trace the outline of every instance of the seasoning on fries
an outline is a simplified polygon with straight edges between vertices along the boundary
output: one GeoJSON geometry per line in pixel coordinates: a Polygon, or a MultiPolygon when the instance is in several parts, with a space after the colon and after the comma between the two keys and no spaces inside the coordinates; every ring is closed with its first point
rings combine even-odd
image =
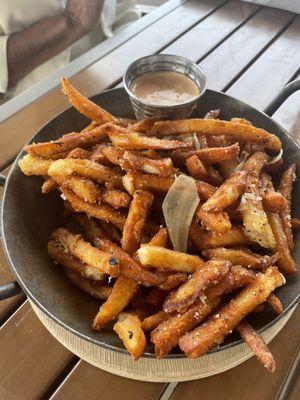
{"type": "Polygon", "coordinates": [[[61,265],[65,278],[99,303],[99,310],[91,326],[97,332],[112,322],[114,330],[134,360],[142,357],[147,341],[153,343],[157,358],[165,357],[177,345],[190,359],[201,356],[214,346],[219,344],[235,329],[267,370],[274,372],[275,362],[265,342],[244,318],[248,315],[261,313],[266,303],[275,315],[285,310],[275,290],[286,282],[282,274],[289,275],[297,272],[292,255],[295,231],[300,229],[300,221],[292,215],[292,195],[293,183],[296,178],[296,164],[287,165],[275,191],[270,175],[277,174],[283,163],[281,144],[278,136],[257,127],[242,117],[233,115],[230,121],[219,120],[221,110],[212,110],[203,118],[169,121],[160,121],[153,118],[137,121],[114,116],[78,92],[67,79],[62,78],[62,87],[71,104],[91,121],[82,131],[64,134],[54,141],[26,145],[26,155],[18,161],[20,168],[26,176],[41,176],[43,194],[56,190],[64,202],[64,225],[53,232],[48,243],[48,253],[55,264],[61,265]]]}

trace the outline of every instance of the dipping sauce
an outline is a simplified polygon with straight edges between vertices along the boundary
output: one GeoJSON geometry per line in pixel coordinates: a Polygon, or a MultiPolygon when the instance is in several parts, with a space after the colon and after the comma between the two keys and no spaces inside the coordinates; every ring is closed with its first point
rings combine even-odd
{"type": "Polygon", "coordinates": [[[193,100],[199,95],[199,89],[195,82],[190,78],[183,74],[171,71],[164,71],[160,72],[148,72],[137,77],[131,84],[130,89],[132,92],[140,101],[149,105],[162,106],[173,106],[183,104],[193,100]]]}

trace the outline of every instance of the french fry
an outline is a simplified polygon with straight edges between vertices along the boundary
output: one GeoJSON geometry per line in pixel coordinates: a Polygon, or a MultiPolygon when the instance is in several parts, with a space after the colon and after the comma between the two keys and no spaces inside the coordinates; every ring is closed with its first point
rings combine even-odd
{"type": "Polygon", "coordinates": [[[89,131],[96,127],[97,126],[99,126],[99,123],[95,121],[91,121],[82,131],[84,132],[89,131]]]}
{"type": "Polygon", "coordinates": [[[137,122],[128,127],[132,131],[144,133],[147,133],[157,120],[158,119],[154,117],[150,117],[137,122]]]}
{"type": "Polygon", "coordinates": [[[269,372],[274,372],[276,364],[274,359],[267,345],[264,340],[259,334],[258,332],[253,329],[249,323],[245,321],[241,321],[235,328],[239,333],[244,341],[253,352],[258,359],[264,366],[269,372]]]}
{"type": "Polygon", "coordinates": [[[119,317],[119,321],[114,324],[113,330],[116,332],[126,348],[134,360],[139,359],[143,353],[146,345],[146,340],[144,332],[143,332],[140,319],[135,315],[127,313],[122,313],[119,317]]]}
{"type": "Polygon", "coordinates": [[[179,313],[169,314],[168,319],[165,314],[154,315],[152,320],[146,321],[145,319],[145,328],[151,330],[151,325],[154,326],[161,318],[162,322],[151,332],[151,342],[153,342],[155,346],[155,352],[157,357],[161,358],[168,354],[172,349],[173,347],[177,346],[180,338],[184,334],[199,325],[201,321],[209,315],[212,311],[221,301],[221,296],[247,284],[253,280],[253,274],[239,266],[233,266],[228,274],[217,284],[207,289],[203,295],[184,313],[179,313]]]}
{"type": "Polygon", "coordinates": [[[189,173],[193,178],[202,180],[212,185],[218,186],[222,184],[223,180],[218,171],[211,166],[204,163],[195,155],[190,157],[186,160],[186,166],[189,172],[189,173]]]}
{"type": "Polygon", "coordinates": [[[240,149],[238,143],[233,144],[233,145],[225,147],[213,147],[203,148],[195,150],[176,150],[172,152],[172,157],[179,161],[186,161],[189,157],[196,156],[202,161],[209,164],[217,164],[221,162],[237,159],[235,158],[239,155],[240,149]]]}
{"type": "Polygon", "coordinates": [[[278,315],[282,314],[283,310],[283,306],[279,298],[273,293],[271,293],[267,298],[267,302],[270,304],[273,309],[278,315]]]}
{"type": "Polygon", "coordinates": [[[243,166],[243,170],[247,172],[248,172],[248,177],[251,176],[258,178],[261,171],[266,164],[266,163],[269,159],[269,158],[266,153],[262,152],[256,152],[247,160],[243,166]]]}
{"type": "Polygon", "coordinates": [[[53,179],[49,178],[47,178],[44,182],[42,186],[42,193],[45,194],[46,194],[52,191],[58,187],[57,181],[56,183],[53,179]]]}
{"type": "Polygon", "coordinates": [[[60,188],[64,197],[71,203],[73,209],[77,212],[82,212],[86,213],[89,217],[93,217],[97,219],[103,220],[106,222],[110,222],[119,228],[119,229],[123,229],[126,219],[125,215],[118,210],[116,210],[108,205],[102,204],[93,204],[86,202],[79,197],[75,195],[73,191],[68,188],[66,184],[63,184],[60,188]]]}
{"type": "Polygon", "coordinates": [[[122,240],[122,247],[127,253],[132,254],[139,248],[141,241],[149,208],[151,207],[153,200],[153,195],[149,192],[138,190],[134,194],[129,210],[126,221],[124,226],[122,240]]]}
{"type": "Polygon", "coordinates": [[[28,176],[39,175],[44,176],[48,175],[48,171],[50,167],[54,161],[52,160],[44,159],[35,157],[29,154],[28,154],[18,161],[18,164],[21,170],[24,174],[28,176]]]}
{"type": "Polygon", "coordinates": [[[67,157],[69,158],[80,159],[89,159],[91,155],[91,154],[88,150],[78,147],[70,151],[67,157]]]}
{"type": "Polygon", "coordinates": [[[142,323],[142,328],[144,331],[145,332],[149,332],[156,328],[159,325],[164,321],[170,317],[170,314],[165,312],[164,310],[161,310],[156,313],[150,316],[145,318],[142,323]]]}
{"type": "Polygon", "coordinates": [[[251,244],[251,242],[244,233],[242,227],[238,226],[235,226],[221,234],[219,234],[213,231],[208,232],[202,235],[202,240],[201,249],[203,250],[211,248],[232,246],[247,245],[251,244]]]}
{"type": "Polygon", "coordinates": [[[128,278],[122,275],[115,282],[111,293],[106,302],[102,304],[97,314],[94,319],[92,326],[93,330],[99,330],[105,326],[109,322],[114,320],[118,315],[128,304],[136,292],[138,288],[138,283],[134,280],[128,278]]]}
{"type": "Polygon", "coordinates": [[[231,118],[230,121],[235,123],[244,124],[252,126],[253,124],[248,120],[244,118],[238,117],[234,117],[236,118],[231,118]]]}
{"type": "Polygon", "coordinates": [[[156,193],[167,192],[171,186],[174,181],[175,177],[174,176],[162,177],[156,175],[150,174],[145,174],[137,171],[135,172],[128,172],[123,178],[123,184],[128,193],[132,195],[134,194],[135,190],[144,190],[156,193]]]}
{"type": "Polygon", "coordinates": [[[264,208],[272,212],[283,212],[286,208],[286,201],[285,199],[280,192],[271,191],[267,190],[262,196],[262,200],[264,208]]]}
{"type": "Polygon", "coordinates": [[[119,277],[120,272],[117,260],[100,250],[94,247],[89,243],[84,241],[81,235],[77,235],[72,233],[66,229],[62,228],[58,228],[52,233],[51,238],[60,242],[61,246],[67,251],[84,263],[88,264],[90,266],[99,270],[99,272],[105,273],[113,277],[119,277]]]}
{"type": "Polygon", "coordinates": [[[91,265],[84,263],[77,258],[69,252],[65,250],[62,244],[59,240],[50,240],[48,243],[48,253],[51,258],[57,263],[75,272],[85,278],[92,280],[98,281],[102,281],[104,277],[103,272],[91,265]]]}
{"type": "Polygon", "coordinates": [[[187,273],[192,273],[198,269],[203,263],[203,261],[200,257],[178,252],[173,250],[166,249],[158,246],[145,245],[137,250],[137,254],[138,258],[143,266],[149,266],[157,268],[164,270],[168,270],[187,273]]]}
{"type": "Polygon", "coordinates": [[[109,182],[118,187],[122,187],[122,176],[116,171],[112,169],[90,160],[75,159],[71,159],[63,159],[53,162],[48,170],[48,175],[52,177],[54,180],[56,179],[68,177],[75,174],[101,183],[104,182],[109,182]]]}
{"type": "Polygon", "coordinates": [[[147,149],[170,150],[182,148],[189,148],[190,146],[183,142],[176,140],[169,140],[161,139],[145,136],[141,136],[137,133],[121,127],[111,124],[107,124],[104,128],[105,131],[116,148],[117,147],[127,150],[140,150],[147,149]]]}
{"type": "Polygon", "coordinates": [[[204,211],[201,205],[197,208],[196,213],[196,215],[198,219],[202,222],[206,229],[209,230],[214,231],[221,234],[222,233],[226,232],[227,230],[231,229],[232,226],[227,213],[225,212],[208,212],[204,211]]]}
{"type": "Polygon", "coordinates": [[[170,176],[175,172],[171,158],[153,159],[143,156],[139,153],[131,151],[125,151],[121,160],[120,164],[122,168],[127,171],[132,171],[139,170],[145,173],[158,175],[162,177],[170,176]]]}
{"type": "Polygon", "coordinates": [[[225,260],[229,261],[234,265],[240,265],[247,268],[256,269],[260,270],[273,265],[277,262],[278,257],[277,253],[271,256],[262,256],[258,254],[254,253],[246,248],[244,249],[236,249],[220,247],[206,250],[205,249],[202,253],[203,256],[209,259],[214,259],[225,260]]]}
{"type": "Polygon", "coordinates": [[[167,228],[163,227],[161,227],[159,231],[155,234],[149,243],[150,245],[155,246],[167,247],[168,242],[169,238],[168,232],[167,228]]]}
{"type": "Polygon", "coordinates": [[[84,132],[74,132],[64,135],[59,139],[53,141],[29,145],[25,147],[25,151],[31,155],[38,157],[49,158],[55,155],[59,154],[63,152],[69,152],[74,149],[79,147],[82,148],[86,148],[101,142],[107,136],[104,130],[104,126],[98,126],[92,130],[84,132]]]}
{"type": "Polygon", "coordinates": [[[189,240],[195,248],[196,249],[201,252],[204,249],[203,244],[203,240],[205,233],[204,234],[204,229],[198,224],[194,222],[192,222],[190,226],[189,235],[189,240]]]}
{"type": "Polygon", "coordinates": [[[186,311],[209,285],[216,284],[224,275],[228,273],[231,263],[227,261],[219,260],[212,260],[202,265],[199,269],[195,271],[191,277],[176,290],[168,296],[163,305],[163,310],[169,313],[176,311],[181,312],[186,311]]]}
{"type": "Polygon", "coordinates": [[[202,199],[206,201],[207,200],[215,193],[217,189],[216,187],[209,184],[206,182],[197,180],[196,182],[198,193],[202,199]]]}
{"type": "Polygon", "coordinates": [[[247,179],[247,171],[239,171],[232,174],[204,204],[203,203],[202,210],[205,212],[214,212],[221,211],[235,202],[243,193],[245,191],[247,179]]]}
{"type": "Polygon", "coordinates": [[[104,285],[100,282],[94,281],[92,281],[86,278],[67,268],[65,268],[64,273],[65,271],[65,274],[72,283],[91,296],[97,299],[98,300],[107,300],[111,293],[112,289],[110,286],[104,285]]]}
{"type": "Polygon", "coordinates": [[[233,122],[214,119],[190,119],[186,120],[166,121],[156,122],[149,132],[154,135],[161,136],[172,134],[187,134],[195,132],[201,132],[201,134],[208,136],[212,135],[217,136],[224,135],[233,137],[238,140],[252,141],[258,143],[263,143],[266,149],[269,149],[279,153],[281,147],[281,143],[278,137],[273,134],[269,133],[263,129],[248,125],[233,122]]]}
{"type": "Polygon", "coordinates": [[[115,165],[120,166],[120,162],[122,157],[123,157],[124,152],[125,151],[115,147],[107,145],[101,149],[104,155],[109,161],[110,163],[115,165]]]}
{"type": "Polygon", "coordinates": [[[72,86],[68,79],[63,77],[61,80],[62,90],[67,97],[69,101],[75,109],[88,118],[93,121],[95,121],[101,124],[112,121],[116,121],[116,118],[108,112],[88,99],[76,89],[72,86]]]}
{"type": "Polygon", "coordinates": [[[288,243],[290,250],[292,250],[294,245],[291,224],[291,196],[293,187],[293,183],[296,178],[296,164],[291,164],[288,168],[283,174],[281,178],[278,190],[286,200],[286,203],[284,209],[280,214],[280,216],[282,223],[283,229],[285,233],[288,243]]]}
{"type": "Polygon", "coordinates": [[[101,193],[101,199],[108,204],[114,208],[118,209],[119,208],[128,208],[130,204],[131,200],[131,197],[125,192],[121,190],[113,189],[104,189],[101,193]]]}
{"type": "Polygon", "coordinates": [[[82,199],[86,202],[93,204],[94,204],[99,201],[101,194],[101,193],[98,186],[92,181],[91,180],[76,176],[69,176],[71,177],[65,179],[65,183],[74,193],[74,194],[82,199]]]}
{"type": "Polygon", "coordinates": [[[179,345],[181,350],[190,358],[196,358],[207,352],[212,346],[220,344],[224,339],[227,334],[231,332],[244,317],[256,308],[259,304],[263,303],[271,292],[278,286],[283,285],[283,279],[275,267],[269,267],[264,274],[260,273],[256,276],[255,280],[247,286],[235,297],[214,314],[202,325],[191,332],[186,334],[179,339],[179,345]]]}
{"type": "Polygon", "coordinates": [[[159,289],[167,291],[170,291],[176,288],[181,284],[187,280],[187,274],[178,272],[176,273],[167,273],[165,276],[163,283],[157,286],[159,289]]]}

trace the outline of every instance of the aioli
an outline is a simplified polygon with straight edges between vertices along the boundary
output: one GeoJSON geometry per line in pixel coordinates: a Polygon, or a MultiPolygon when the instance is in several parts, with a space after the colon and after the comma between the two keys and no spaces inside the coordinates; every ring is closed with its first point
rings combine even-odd
{"type": "Polygon", "coordinates": [[[173,106],[186,103],[196,98],[199,94],[199,89],[192,79],[180,73],[171,71],[163,71],[161,72],[149,72],[137,77],[132,83],[130,88],[133,94],[141,101],[149,105],[168,106],[173,106]]]}

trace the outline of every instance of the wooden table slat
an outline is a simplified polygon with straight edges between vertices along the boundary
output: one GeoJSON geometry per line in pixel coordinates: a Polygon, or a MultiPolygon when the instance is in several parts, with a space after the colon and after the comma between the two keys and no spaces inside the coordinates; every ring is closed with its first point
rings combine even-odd
{"type": "Polygon", "coordinates": [[[98,400],[100,396],[104,399],[115,400],[120,400],[123,396],[131,400],[152,400],[156,399],[159,394],[164,387],[164,383],[154,383],[137,381],[117,376],[99,369],[90,365],[83,361],[79,363],[53,395],[50,399],[53,400],[66,400],[64,399],[80,400],[86,398],[90,400],[98,400]]]}
{"type": "Polygon", "coordinates": [[[288,28],[254,63],[228,90],[227,93],[239,99],[243,100],[259,109],[263,109],[268,104],[270,97],[273,98],[298,70],[300,65],[300,48],[299,44],[300,32],[300,16],[298,16],[292,24],[288,28]],[[258,89],[253,90],[253,86],[258,89]]]}
{"type": "Polygon", "coordinates": [[[40,322],[31,307],[27,300],[0,329],[0,347],[1,351],[0,364],[0,398],[7,400],[17,400],[15,399],[30,400],[37,399],[44,393],[46,389],[61,372],[72,358],[74,356],[58,342],[53,337],[40,322]]]}

